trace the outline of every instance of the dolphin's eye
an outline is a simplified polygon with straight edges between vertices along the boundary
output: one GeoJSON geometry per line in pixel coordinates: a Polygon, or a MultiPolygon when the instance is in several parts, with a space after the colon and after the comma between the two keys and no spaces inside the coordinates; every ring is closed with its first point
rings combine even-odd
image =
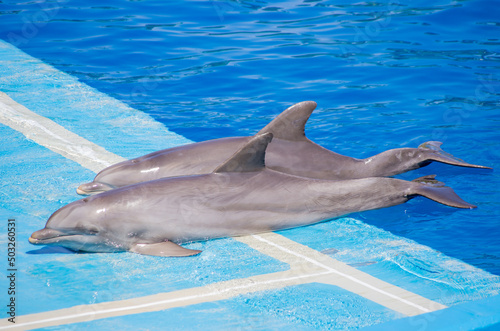
{"type": "Polygon", "coordinates": [[[90,229],[88,232],[93,235],[98,233],[99,231],[96,229],[90,229]]]}
{"type": "Polygon", "coordinates": [[[86,198],[82,199],[82,201],[86,203],[90,200],[88,198],[86,198]]]}
{"type": "Polygon", "coordinates": [[[99,229],[97,227],[93,226],[86,226],[83,230],[86,234],[93,235],[94,235],[99,233],[99,229]]]}

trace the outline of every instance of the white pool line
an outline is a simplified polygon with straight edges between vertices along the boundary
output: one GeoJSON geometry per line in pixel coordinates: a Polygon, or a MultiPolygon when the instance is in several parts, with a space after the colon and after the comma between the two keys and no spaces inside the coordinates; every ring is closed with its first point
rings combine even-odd
{"type": "Polygon", "coordinates": [[[13,100],[7,95],[0,91],[0,122],[23,134],[29,139],[61,155],[78,163],[86,168],[96,172],[112,164],[125,160],[125,159],[115,154],[109,152],[102,147],[95,144],[77,135],[51,120],[35,113],[13,100]]]}
{"type": "MultiPolygon", "coordinates": [[[[159,300],[141,304],[105,309],[107,308],[100,309],[96,307],[89,307],[89,311],[81,313],[70,314],[64,315],[64,310],[48,312],[57,317],[45,318],[39,319],[39,315],[49,315],[45,313],[24,316],[32,320],[28,322],[23,322],[0,327],[0,330],[5,329],[19,329],[23,330],[34,327],[38,328],[85,321],[85,317],[89,317],[96,319],[148,312],[161,310],[193,304],[188,301],[194,301],[194,304],[212,301],[217,301],[225,299],[224,293],[237,291],[235,292],[247,293],[254,292],[251,288],[256,288],[258,292],[260,287],[276,283],[287,283],[287,282],[330,274],[330,272],[321,272],[323,273],[311,274],[285,278],[281,278],[259,282],[251,282],[250,284],[224,288],[201,294],[184,296],[170,299],[159,300]],[[210,297],[214,298],[211,300],[205,300],[210,297]],[[184,300],[188,304],[181,304],[184,300]],[[144,308],[152,308],[147,310],[144,308]]],[[[208,285],[207,288],[213,287],[215,285],[208,285]]],[[[203,290],[203,288],[198,288],[197,291],[203,290]]]]}
{"type": "MultiPolygon", "coordinates": [[[[84,322],[90,320],[156,311],[207,302],[223,300],[243,294],[301,284],[315,282],[331,283],[338,286],[352,290],[340,280],[325,281],[326,276],[340,275],[357,285],[362,284],[370,290],[375,290],[380,293],[379,289],[344,272],[339,271],[313,258],[310,254],[318,254],[326,261],[333,262],[357,273],[364,274],[355,269],[332,259],[320,253],[274,233],[267,233],[256,236],[237,237],[237,240],[247,243],[252,247],[267,255],[279,258],[280,253],[284,252],[295,257],[295,261],[290,261],[289,255],[279,259],[291,263],[291,270],[254,276],[243,279],[235,279],[205,286],[123,300],[73,307],[23,316],[19,316],[19,324],[2,326],[0,329],[22,330],[73,323],[84,322]],[[275,242],[286,242],[289,249],[275,242]],[[299,264],[306,261],[306,265],[299,264]]],[[[396,297],[400,300],[392,300],[388,302],[383,300],[374,300],[379,303],[408,316],[413,316],[421,314],[422,310],[433,311],[447,307],[384,282],[377,280],[386,291],[381,291],[390,298],[396,297]],[[407,297],[425,303],[430,309],[412,303],[408,306],[419,306],[420,312],[400,304],[410,302],[387,292],[391,290],[399,291],[407,297]]],[[[367,297],[363,293],[356,289],[359,295],[367,297]]]]}
{"type": "Polygon", "coordinates": [[[253,237],[268,244],[286,252],[292,254],[309,262],[327,270],[338,275],[346,278],[350,280],[386,296],[399,301],[402,303],[412,306],[420,310],[424,313],[431,312],[432,310],[395,295],[371,285],[356,278],[352,276],[327,266],[315,260],[303,255],[290,250],[264,238],[258,235],[253,235],[253,237]]]}
{"type": "MultiPolygon", "coordinates": [[[[97,304],[79,306],[17,317],[19,323],[13,325],[5,319],[0,322],[0,329],[18,329],[37,328],[85,321],[88,316],[95,319],[167,309],[180,306],[220,300],[252,292],[311,282],[322,282],[338,286],[406,315],[411,316],[446,308],[445,306],[380,280],[307,247],[274,233],[235,238],[255,249],[290,265],[291,270],[212,284],[207,286],[154,295],[97,304]],[[341,276],[344,280],[326,278],[333,275],[341,276]],[[365,291],[360,290],[352,284],[365,286],[365,291]],[[294,256],[292,260],[278,252],[294,256]],[[87,312],[77,312],[84,308],[87,312]],[[315,271],[309,274],[304,270],[315,271]],[[190,290],[198,294],[193,295],[190,290]]],[[[103,148],[71,132],[47,118],[39,115],[17,103],[5,94],[0,92],[0,121],[23,134],[29,139],[66,157],[95,172],[110,164],[124,159],[107,151],[103,148]]]]}

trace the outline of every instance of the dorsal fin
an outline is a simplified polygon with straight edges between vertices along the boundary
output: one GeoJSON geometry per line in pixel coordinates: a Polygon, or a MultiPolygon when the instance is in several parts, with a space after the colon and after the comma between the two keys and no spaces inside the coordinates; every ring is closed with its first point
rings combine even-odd
{"type": "Polygon", "coordinates": [[[214,173],[231,172],[252,172],[264,169],[265,165],[265,152],[268,145],[273,137],[273,133],[264,133],[266,134],[257,135],[251,138],[252,139],[231,157],[213,171],[214,173]]]}
{"type": "Polygon", "coordinates": [[[305,125],[311,114],[317,105],[315,101],[306,101],[295,104],[288,108],[257,133],[257,135],[269,132],[273,134],[274,138],[292,141],[296,141],[305,140],[305,125]]]}

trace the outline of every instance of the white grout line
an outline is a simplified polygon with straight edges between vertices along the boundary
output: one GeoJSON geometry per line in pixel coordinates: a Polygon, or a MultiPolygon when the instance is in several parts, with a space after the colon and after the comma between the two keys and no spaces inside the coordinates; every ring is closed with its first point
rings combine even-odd
{"type": "Polygon", "coordinates": [[[125,160],[124,158],[112,153],[66,129],[48,118],[41,116],[31,111],[13,100],[3,92],[0,92],[0,122],[23,134],[29,139],[41,145],[46,147],[59,154],[78,163],[84,167],[93,171],[97,172],[110,165],[125,160]]]}
{"type": "Polygon", "coordinates": [[[426,308],[407,300],[392,294],[382,290],[358,279],[350,275],[341,272],[337,270],[323,264],[315,260],[296,252],[290,250],[266,239],[258,235],[253,235],[253,237],[268,244],[288,253],[294,255],[331,272],[337,274],[350,280],[366,287],[389,297],[397,300],[401,302],[414,307],[424,312],[430,312],[433,310],[426,308]]]}
{"type": "MultiPolygon", "coordinates": [[[[83,166],[96,172],[100,170],[105,166],[124,159],[107,151],[103,148],[88,141],[52,121],[29,110],[11,99],[5,94],[0,92],[0,122],[1,122],[22,133],[28,138],[64,156],[77,162],[83,166]]],[[[330,267],[314,259],[288,249],[257,234],[246,239],[253,238],[322,268],[328,271],[322,273],[308,274],[293,277],[273,279],[255,282],[253,277],[233,281],[251,280],[251,284],[229,287],[203,294],[186,296],[176,298],[114,308],[43,319],[5,327],[0,327],[0,329],[18,328],[43,323],[67,321],[61,324],[74,323],[76,318],[116,313],[184,301],[195,300],[200,300],[211,296],[215,296],[214,300],[220,300],[221,294],[233,291],[235,295],[248,293],[248,289],[271,284],[281,284],[289,281],[322,276],[329,274],[336,274],[357,283],[386,296],[416,308],[423,312],[429,312],[430,310],[412,302],[387,292],[347,274],[330,267]]],[[[48,314],[57,310],[24,316],[38,316],[48,314]]],[[[268,278],[277,276],[279,273],[260,275],[268,278]]],[[[211,284],[210,286],[227,285],[228,282],[211,284]]],[[[83,306],[88,308],[97,307],[102,304],[83,306]]],[[[297,272],[297,268],[291,268],[289,272],[297,272]]],[[[120,301],[115,301],[106,304],[120,303],[120,301]]]]}
{"type": "MultiPolygon", "coordinates": [[[[216,290],[203,294],[187,296],[170,299],[155,301],[143,304],[108,309],[104,309],[75,314],[43,319],[22,323],[18,323],[4,327],[0,327],[0,330],[18,328],[23,328],[32,325],[39,325],[39,327],[46,323],[69,320],[69,321],[84,317],[96,317],[96,315],[107,315],[114,313],[128,311],[133,312],[145,308],[170,304],[183,301],[195,300],[198,303],[205,302],[201,299],[213,296],[217,298],[212,301],[218,301],[224,299],[224,297],[221,298],[221,294],[227,292],[237,292],[237,294],[244,294],[252,292],[247,290],[253,287],[257,287],[270,284],[288,282],[300,279],[323,276],[332,273],[328,271],[325,272],[317,273],[285,278],[279,278],[271,280],[257,282],[253,282],[250,284],[231,287],[227,287],[221,290],[216,290]]],[[[206,286],[208,287],[212,287],[218,283],[206,286]]],[[[160,307],[162,310],[167,308],[160,307]]],[[[101,318],[109,317],[110,316],[105,316],[101,318]]],[[[110,315],[114,317],[118,315],[110,315]]],[[[56,326],[60,324],[52,324],[56,326]]]]}

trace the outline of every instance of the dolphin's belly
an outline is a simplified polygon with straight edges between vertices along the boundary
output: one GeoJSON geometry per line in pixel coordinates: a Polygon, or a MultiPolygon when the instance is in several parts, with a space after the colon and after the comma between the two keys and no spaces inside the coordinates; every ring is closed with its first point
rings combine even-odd
{"type": "Polygon", "coordinates": [[[325,219],[324,215],[305,214],[274,212],[258,210],[248,210],[228,213],[211,210],[205,210],[198,212],[192,213],[188,219],[179,218],[175,220],[171,219],[155,228],[151,227],[151,232],[157,235],[161,233],[164,238],[178,243],[207,240],[209,239],[247,235],[291,228],[307,225],[319,222],[325,219]]]}
{"type": "MultiPolygon", "coordinates": [[[[210,192],[199,190],[190,195],[185,192],[180,192],[181,196],[174,194],[165,195],[160,199],[151,199],[126,212],[130,221],[130,228],[125,230],[124,237],[137,234],[141,240],[154,242],[164,240],[174,241],[179,243],[225,237],[239,236],[285,229],[316,223],[329,218],[331,212],[325,212],[324,208],[314,210],[311,205],[315,203],[308,200],[298,192],[292,192],[282,188],[265,187],[265,184],[259,182],[260,191],[236,185],[221,192],[217,192],[217,186],[213,186],[210,192]]],[[[126,228],[126,224],[121,220],[121,227],[126,228]]]]}

